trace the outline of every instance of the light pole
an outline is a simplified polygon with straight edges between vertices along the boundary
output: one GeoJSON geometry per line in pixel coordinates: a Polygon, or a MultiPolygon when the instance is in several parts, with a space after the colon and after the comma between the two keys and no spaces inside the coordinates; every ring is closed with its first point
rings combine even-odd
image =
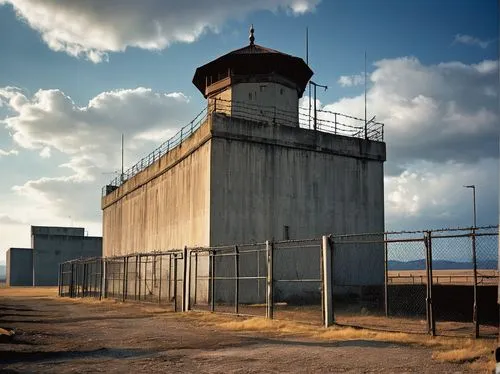
{"type": "Polygon", "coordinates": [[[475,232],[476,228],[476,202],[475,185],[467,185],[463,187],[472,189],[473,195],[473,217],[472,238],[472,249],[473,271],[473,277],[474,281],[473,290],[473,299],[474,297],[473,306],[473,320],[475,331],[475,337],[478,338],[479,336],[478,310],[477,303],[477,267],[476,244],[475,232]]]}

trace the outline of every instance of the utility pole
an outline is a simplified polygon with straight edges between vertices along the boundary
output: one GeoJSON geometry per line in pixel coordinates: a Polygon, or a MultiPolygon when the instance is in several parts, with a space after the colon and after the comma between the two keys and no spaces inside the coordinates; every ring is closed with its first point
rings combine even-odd
{"type": "Polygon", "coordinates": [[[320,87],[325,89],[325,91],[326,91],[328,87],[325,85],[318,84],[312,81],[310,81],[310,84],[314,86],[314,119],[313,128],[316,132],[317,128],[317,114],[316,91],[317,87],[320,87]]]}

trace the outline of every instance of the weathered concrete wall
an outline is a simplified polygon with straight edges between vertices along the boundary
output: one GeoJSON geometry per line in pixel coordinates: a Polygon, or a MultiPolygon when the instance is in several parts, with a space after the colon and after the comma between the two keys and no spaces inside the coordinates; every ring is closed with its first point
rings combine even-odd
{"type": "Polygon", "coordinates": [[[32,236],[33,250],[33,280],[35,286],[53,286],[58,284],[58,279],[59,263],[79,258],[98,257],[102,256],[102,237],[91,237],[68,235],[57,235],[37,234],[32,236]]]}
{"type": "Polygon", "coordinates": [[[158,161],[126,182],[121,187],[102,198],[103,218],[104,257],[158,250],[167,250],[187,246],[207,246],[209,242],[209,187],[211,146],[209,141],[210,135],[210,124],[207,122],[182,144],[165,155],[158,161]]]}
{"type": "Polygon", "coordinates": [[[33,286],[32,248],[11,248],[7,250],[6,257],[6,286],[33,286]]]}
{"type": "MultiPolygon", "coordinates": [[[[258,123],[214,114],[204,125],[180,146],[103,198],[102,203],[103,211],[104,256],[110,256],[195,246],[226,245],[285,239],[285,227],[289,239],[319,237],[327,233],[340,234],[384,231],[383,164],[385,160],[385,144],[292,127],[258,123]]],[[[383,284],[383,245],[372,245],[367,247],[352,246],[348,251],[339,251],[335,267],[335,284],[365,286],[383,284]]],[[[305,248],[277,255],[276,272],[286,278],[290,272],[297,274],[297,266],[303,266],[299,273],[306,277],[319,278],[319,247],[312,251],[305,248]]],[[[317,285],[301,285],[291,283],[278,285],[277,294],[285,298],[293,297],[318,298],[319,292],[317,285]]],[[[232,257],[228,257],[226,268],[222,259],[217,265],[217,276],[229,276],[234,266],[232,257]]],[[[241,263],[242,269],[251,275],[258,268],[257,257],[241,263]]],[[[239,294],[248,302],[261,301],[261,295],[254,294],[250,286],[239,294]]],[[[198,275],[208,275],[208,257],[198,261],[198,275]]],[[[216,294],[217,299],[230,300],[235,290],[229,285],[226,292],[216,294]]],[[[201,295],[208,295],[209,289],[206,281],[196,286],[201,295]]]]}
{"type": "MultiPolygon", "coordinates": [[[[384,231],[383,162],[385,158],[385,144],[291,127],[266,125],[217,115],[213,123],[211,182],[211,220],[210,241],[212,245],[258,242],[283,239],[284,227],[288,226],[290,239],[319,237],[327,233],[342,234],[384,231]]],[[[361,247],[351,246],[350,250],[338,254],[335,270],[335,282],[340,284],[369,285],[383,284],[383,245],[373,245],[361,247]]],[[[290,270],[303,263],[319,264],[319,251],[305,250],[301,252],[290,252],[288,256],[282,256],[276,265],[290,270]]],[[[283,284],[277,292],[286,295],[303,287],[295,284],[283,284]]],[[[304,269],[304,274],[313,277],[315,272],[310,269],[304,269]]]]}
{"type": "Polygon", "coordinates": [[[282,240],[284,227],[288,225],[290,239],[318,237],[326,233],[384,232],[383,163],[385,156],[385,144],[297,128],[259,124],[253,122],[217,116],[213,124],[211,171],[211,230],[210,241],[212,245],[255,242],[271,239],[282,240]]]}
{"type": "Polygon", "coordinates": [[[253,82],[235,84],[232,88],[232,99],[233,103],[232,115],[236,117],[241,117],[258,121],[264,121],[269,123],[273,123],[273,119],[280,123],[292,126],[298,126],[298,94],[296,88],[291,88],[279,83],[271,82],[253,82]],[[256,109],[257,107],[261,108],[260,114],[256,109]]]}

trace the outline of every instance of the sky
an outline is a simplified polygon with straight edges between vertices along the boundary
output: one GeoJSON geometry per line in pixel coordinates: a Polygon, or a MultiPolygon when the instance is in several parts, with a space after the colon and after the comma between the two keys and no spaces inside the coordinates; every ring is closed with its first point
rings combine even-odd
{"type": "Polygon", "coordinates": [[[327,92],[318,92],[319,107],[361,117],[364,112],[364,53],[367,57],[367,114],[384,123],[388,157],[384,167],[386,230],[402,230],[470,226],[472,219],[472,193],[462,185],[476,184],[478,225],[498,225],[499,189],[499,129],[498,2],[494,0],[421,0],[417,1],[377,0],[183,0],[105,0],[0,0],[0,169],[0,262],[4,262],[5,251],[10,247],[30,247],[30,225],[84,226],[88,235],[101,235],[100,189],[120,170],[120,136],[125,135],[125,167],[132,165],[185,125],[204,107],[204,99],[191,82],[196,68],[227,52],[247,45],[249,25],[254,24],[256,44],[305,58],[305,29],[309,29],[309,63],[317,83],[328,85],[327,92]]]}

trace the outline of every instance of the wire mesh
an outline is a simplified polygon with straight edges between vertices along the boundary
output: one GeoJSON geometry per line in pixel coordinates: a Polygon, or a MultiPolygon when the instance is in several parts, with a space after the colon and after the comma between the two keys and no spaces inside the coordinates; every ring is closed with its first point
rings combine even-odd
{"type": "Polygon", "coordinates": [[[178,311],[189,309],[319,323],[324,322],[326,297],[332,298],[334,316],[337,324],[407,332],[474,336],[477,328],[481,337],[495,336],[498,329],[497,293],[498,289],[498,226],[475,228],[329,236],[329,240],[313,239],[283,241],[143,253],[111,258],[77,259],[59,265],[59,295],[69,297],[113,298],[118,300],[156,303],[178,311]],[[325,295],[325,279],[331,279],[331,295],[325,295]],[[331,264],[325,269],[324,253],[331,253],[331,264]],[[474,273],[474,252],[476,268],[474,273]]]}

